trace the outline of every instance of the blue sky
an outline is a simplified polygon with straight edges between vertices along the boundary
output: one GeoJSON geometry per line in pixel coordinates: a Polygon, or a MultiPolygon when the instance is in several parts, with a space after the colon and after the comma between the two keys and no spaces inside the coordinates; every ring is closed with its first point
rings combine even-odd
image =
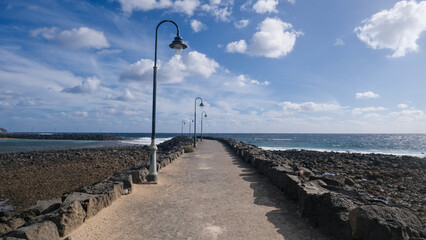
{"type": "Polygon", "coordinates": [[[202,97],[206,106],[197,112],[206,111],[209,115],[204,120],[204,132],[311,133],[426,133],[426,1],[361,0],[353,1],[330,0],[314,1],[290,0],[115,0],[103,1],[1,0],[0,5],[0,127],[13,131],[58,131],[151,132],[152,84],[155,29],[160,20],[171,19],[179,25],[182,37],[189,47],[177,56],[168,46],[177,33],[174,25],[166,22],[159,29],[158,49],[157,132],[180,132],[182,122],[193,117],[195,97],[202,97]]]}

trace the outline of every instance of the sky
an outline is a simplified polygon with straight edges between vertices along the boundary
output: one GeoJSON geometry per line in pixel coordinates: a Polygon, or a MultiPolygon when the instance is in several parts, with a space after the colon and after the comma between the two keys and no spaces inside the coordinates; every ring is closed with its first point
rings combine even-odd
{"type": "Polygon", "coordinates": [[[182,122],[187,132],[189,119],[194,117],[195,98],[201,97],[205,106],[197,109],[197,127],[199,132],[201,112],[205,111],[208,116],[203,118],[203,132],[208,133],[426,133],[426,1],[362,0],[353,1],[331,0],[311,1],[291,0],[64,0],[0,0],[0,127],[15,132],[151,132],[153,69],[156,27],[162,20],[169,19],[175,21],[188,48],[178,55],[168,46],[176,36],[177,28],[171,23],[163,23],[158,29],[157,117],[156,132],[181,133],[182,122]]]}

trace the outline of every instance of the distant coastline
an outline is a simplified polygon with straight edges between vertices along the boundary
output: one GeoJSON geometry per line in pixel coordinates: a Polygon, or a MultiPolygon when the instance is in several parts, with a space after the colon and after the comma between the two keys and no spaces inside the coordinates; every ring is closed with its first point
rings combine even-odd
{"type": "Polygon", "coordinates": [[[0,139],[28,139],[63,140],[116,140],[124,140],[124,138],[111,135],[112,134],[90,133],[11,133],[5,132],[7,133],[0,133],[0,139]]]}

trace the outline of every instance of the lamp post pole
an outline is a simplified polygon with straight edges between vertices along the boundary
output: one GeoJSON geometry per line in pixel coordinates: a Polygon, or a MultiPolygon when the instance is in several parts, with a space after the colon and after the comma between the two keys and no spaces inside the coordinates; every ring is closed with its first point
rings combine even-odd
{"type": "Polygon", "coordinates": [[[193,147],[196,148],[196,110],[197,106],[196,103],[198,99],[201,101],[201,102],[199,106],[202,107],[204,106],[203,101],[201,97],[197,97],[196,99],[195,97],[194,106],[194,140],[193,147]]]}
{"type": "Polygon", "coordinates": [[[203,141],[203,118],[208,116],[207,115],[207,114],[204,110],[201,114],[201,141],[203,141]]]}
{"type": "Polygon", "coordinates": [[[182,125],[181,134],[183,137],[183,133],[184,125],[187,123],[184,121],[182,121],[182,125]]]}
{"type": "Polygon", "coordinates": [[[183,49],[187,48],[187,47],[180,36],[180,31],[178,25],[174,21],[170,20],[163,20],[158,24],[156,28],[155,39],[155,52],[153,72],[153,92],[152,115],[152,126],[151,147],[150,145],[151,153],[149,173],[147,179],[149,182],[156,183],[158,182],[158,176],[156,162],[156,157],[157,147],[155,142],[155,138],[156,108],[156,98],[157,78],[156,80],[157,74],[157,48],[158,30],[161,24],[168,22],[172,23],[176,26],[177,30],[177,34],[173,42],[168,47],[175,49],[176,53],[178,53],[183,49]]]}

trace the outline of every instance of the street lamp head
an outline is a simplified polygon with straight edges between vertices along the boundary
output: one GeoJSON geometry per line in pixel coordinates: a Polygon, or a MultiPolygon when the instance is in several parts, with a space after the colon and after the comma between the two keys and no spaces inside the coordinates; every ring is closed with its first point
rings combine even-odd
{"type": "Polygon", "coordinates": [[[202,101],[199,106],[202,107],[204,107],[204,105],[202,101]]]}
{"type": "Polygon", "coordinates": [[[206,113],[204,117],[207,117],[207,115],[206,113]]]}
{"type": "Polygon", "coordinates": [[[182,37],[180,37],[179,35],[175,37],[173,42],[168,46],[173,49],[174,49],[176,54],[179,55],[181,54],[182,50],[187,48],[187,46],[183,41],[182,37]]]}

